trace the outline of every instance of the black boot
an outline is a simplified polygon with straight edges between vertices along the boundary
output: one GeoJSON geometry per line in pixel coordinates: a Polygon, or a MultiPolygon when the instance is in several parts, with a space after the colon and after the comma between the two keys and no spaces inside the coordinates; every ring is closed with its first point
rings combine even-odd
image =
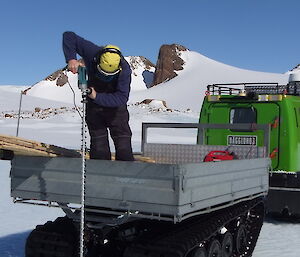
{"type": "Polygon", "coordinates": [[[106,135],[98,137],[91,137],[90,154],[90,158],[92,159],[111,160],[111,154],[109,146],[108,136],[106,135]]]}
{"type": "Polygon", "coordinates": [[[118,137],[114,137],[113,140],[115,145],[116,153],[116,160],[127,161],[134,161],[134,159],[132,151],[131,141],[131,137],[123,136],[124,137],[120,136],[118,137]]]}

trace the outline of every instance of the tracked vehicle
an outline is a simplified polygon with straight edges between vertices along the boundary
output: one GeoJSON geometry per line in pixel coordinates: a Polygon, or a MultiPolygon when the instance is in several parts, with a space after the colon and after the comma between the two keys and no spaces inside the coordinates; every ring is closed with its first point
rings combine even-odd
{"type": "MultiPolygon", "coordinates": [[[[199,124],[143,124],[142,155],[153,160],[149,162],[135,161],[131,162],[96,160],[86,160],[86,171],[84,256],[119,257],[208,257],[251,256],[260,232],[264,216],[264,202],[268,189],[268,173],[270,161],[267,155],[267,148],[260,139],[260,146],[232,146],[235,156],[234,160],[202,162],[210,151],[226,151],[227,145],[205,145],[207,130],[254,129],[248,124],[203,125],[199,124]],[[149,143],[147,130],[155,128],[171,129],[190,128],[199,131],[198,138],[202,135],[198,145],[149,143]]],[[[65,212],[65,216],[38,226],[30,234],[26,242],[25,257],[39,257],[78,256],[79,241],[81,162],[81,158],[14,156],[11,167],[11,195],[16,203],[41,205],[60,208],[65,212]]],[[[268,138],[269,126],[257,124],[256,131],[268,138]]]]}
{"type": "Polygon", "coordinates": [[[202,108],[200,119],[200,124],[223,123],[228,124],[251,123],[252,129],[237,129],[209,130],[206,135],[205,140],[205,144],[218,144],[227,146],[228,151],[234,146],[240,145],[257,147],[263,144],[263,135],[254,128],[260,124],[270,124],[270,143],[268,147],[269,155],[271,159],[270,182],[270,187],[267,204],[267,214],[279,217],[300,217],[300,206],[299,202],[300,192],[300,147],[300,78],[299,74],[291,74],[289,83],[286,85],[280,85],[277,83],[249,83],[227,84],[214,84],[208,86],[207,93],[202,108]]]}

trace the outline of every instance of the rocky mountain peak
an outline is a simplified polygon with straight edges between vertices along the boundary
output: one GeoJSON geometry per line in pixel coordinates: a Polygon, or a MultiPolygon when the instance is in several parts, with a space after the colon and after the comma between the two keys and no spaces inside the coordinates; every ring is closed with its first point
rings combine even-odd
{"type": "Polygon", "coordinates": [[[158,58],[156,66],[156,71],[155,71],[153,84],[156,85],[169,80],[177,76],[176,70],[177,71],[182,70],[185,62],[184,61],[181,57],[181,51],[185,51],[189,50],[185,47],[177,44],[166,45],[166,44],[160,47],[158,58]]]}
{"type": "Polygon", "coordinates": [[[132,70],[138,69],[139,67],[143,67],[144,69],[149,70],[155,69],[155,65],[149,60],[146,58],[142,56],[132,56],[128,57],[128,62],[132,70]]]}

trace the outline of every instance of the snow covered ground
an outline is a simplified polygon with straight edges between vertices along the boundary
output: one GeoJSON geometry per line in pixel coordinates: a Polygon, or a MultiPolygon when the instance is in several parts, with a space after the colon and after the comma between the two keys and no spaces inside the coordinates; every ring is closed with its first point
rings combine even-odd
{"type": "MultiPolygon", "coordinates": [[[[250,71],[243,70],[213,61],[197,53],[191,52],[186,52],[184,57],[187,61],[185,69],[179,72],[179,76],[174,79],[154,88],[134,91],[131,95],[129,109],[131,117],[130,123],[133,133],[133,151],[140,151],[141,127],[142,122],[197,122],[200,108],[206,85],[212,83],[239,82],[272,82],[287,83],[288,74],[275,74],[250,71]],[[146,98],[166,100],[169,107],[173,108],[172,113],[165,110],[156,111],[155,104],[153,108],[146,105],[135,105],[135,102],[144,100],[146,98]]],[[[24,138],[36,140],[69,148],[80,148],[80,135],[81,119],[73,108],[70,92],[61,88],[57,89],[52,85],[40,83],[40,87],[36,87],[31,94],[23,97],[19,136],[24,138]],[[42,110],[37,111],[37,107],[42,110]]],[[[0,161],[0,250],[0,257],[19,257],[24,256],[24,246],[26,238],[32,229],[36,226],[63,214],[61,210],[53,208],[15,204],[10,196],[10,182],[9,178],[10,162],[6,161],[0,161]]],[[[300,235],[300,224],[289,224],[268,219],[264,224],[253,257],[260,257],[296,257],[300,256],[300,250],[298,246],[300,235]]],[[[18,106],[21,88],[12,86],[0,86],[0,134],[16,135],[18,106]]],[[[150,134],[150,141],[157,142],[196,143],[196,131],[191,130],[175,131],[153,130],[150,134]]],[[[74,88],[76,79],[72,78],[74,88]]],[[[76,99],[78,105],[80,100],[76,99]]]]}

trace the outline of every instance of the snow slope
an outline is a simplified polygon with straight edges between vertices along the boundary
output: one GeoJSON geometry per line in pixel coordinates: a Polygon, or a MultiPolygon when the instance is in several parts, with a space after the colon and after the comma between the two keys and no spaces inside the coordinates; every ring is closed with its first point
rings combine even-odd
{"type": "Polygon", "coordinates": [[[184,70],[177,72],[178,76],[167,82],[151,88],[145,92],[133,92],[130,98],[130,102],[136,102],[144,100],[145,98],[165,100],[169,108],[186,109],[191,109],[195,111],[201,110],[200,109],[207,84],[220,83],[258,82],[276,82],[286,84],[288,80],[288,74],[277,74],[246,70],[227,65],[208,58],[196,52],[190,51],[181,51],[181,57],[185,62],[184,70]]]}
{"type": "MultiPolygon", "coordinates": [[[[0,86],[0,112],[18,110],[20,102],[21,92],[25,88],[23,87],[19,88],[19,87],[4,86],[0,86]]],[[[45,98],[38,97],[25,95],[22,95],[22,105],[21,107],[23,111],[26,110],[32,110],[36,107],[44,108],[48,108],[49,106],[54,107],[60,107],[64,106],[69,107],[73,106],[73,104],[67,102],[65,98],[61,97],[62,102],[57,101],[53,100],[46,100],[45,102],[45,98]]],[[[50,87],[49,90],[51,97],[48,98],[55,99],[56,93],[51,92],[51,88],[50,87]]],[[[46,93],[47,93],[47,89],[45,89],[41,92],[46,93]]],[[[78,100],[80,96],[78,96],[78,100]]]]}
{"type": "Polygon", "coordinates": [[[68,72],[65,74],[69,77],[68,78],[69,83],[65,84],[64,86],[60,87],[56,85],[56,81],[49,81],[43,80],[34,85],[27,91],[26,96],[34,96],[54,101],[60,101],[72,104],[74,101],[74,97],[75,97],[76,104],[80,104],[81,94],[79,88],[78,90],[77,82],[78,78],[77,74],[73,74],[72,72],[68,72]],[[73,91],[75,92],[75,96],[74,96],[73,91]]]}

